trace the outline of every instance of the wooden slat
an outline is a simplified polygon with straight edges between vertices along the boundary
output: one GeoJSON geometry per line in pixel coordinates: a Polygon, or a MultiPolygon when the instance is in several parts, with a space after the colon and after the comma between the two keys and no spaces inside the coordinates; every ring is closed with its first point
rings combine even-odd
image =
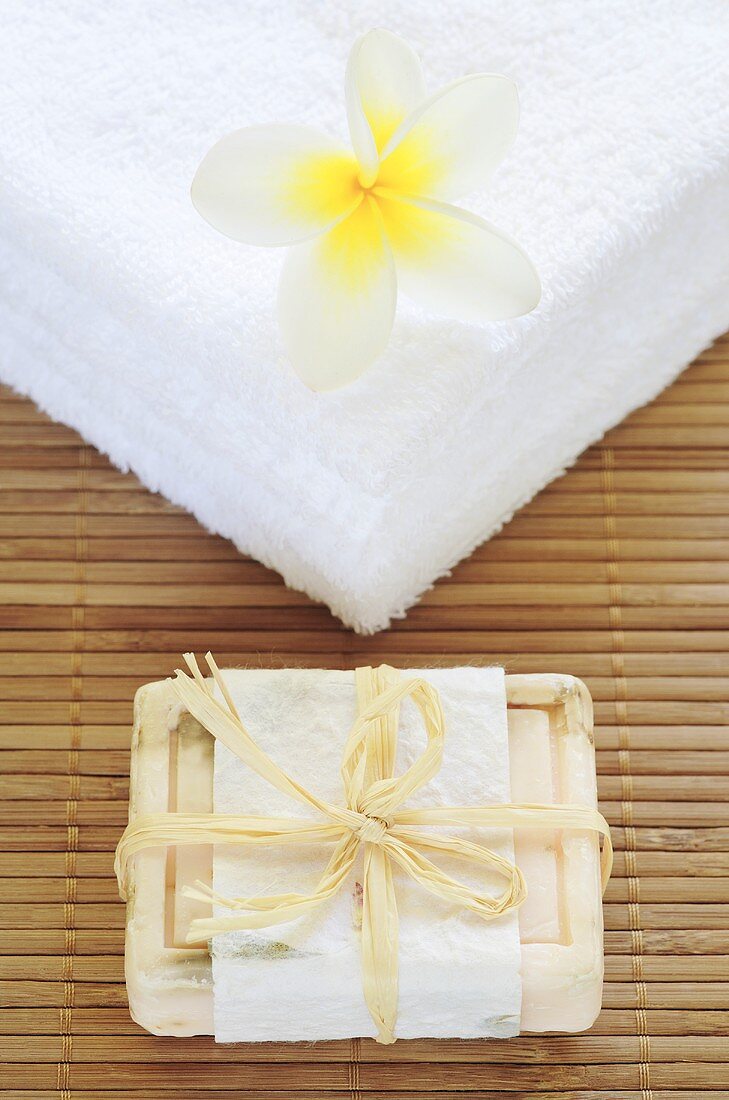
{"type": "MultiPolygon", "coordinates": [[[[729,1018],[729,1012],[720,1010],[684,1011],[648,1009],[651,1033],[657,1035],[706,1035],[725,1036],[729,1018]]],[[[72,1024],[74,1035],[111,1036],[132,1035],[147,1043],[157,1042],[132,1020],[126,1007],[75,1008],[72,1024]]],[[[0,1015],[0,1035],[58,1035],[58,1014],[53,1008],[30,1007],[26,1008],[6,1008],[0,1015]]],[[[590,1032],[591,1035],[634,1035],[635,1027],[634,1013],[629,1009],[603,1009],[590,1032]]],[[[348,1041],[326,1044],[331,1048],[350,1049],[348,1041]]]]}
{"type": "MultiPolygon", "coordinates": [[[[533,1094],[535,1089],[546,1090],[556,1100],[563,1091],[575,1088],[605,1091],[606,1096],[616,1097],[615,1089],[640,1089],[640,1076],[637,1064],[565,1065],[550,1062],[540,1066],[521,1065],[517,1076],[513,1065],[453,1063],[443,1064],[402,1062],[389,1065],[359,1064],[358,1090],[370,1098],[401,1097],[432,1090],[432,1096],[449,1091],[476,1090],[476,1097],[487,1087],[488,1095],[533,1094]],[[402,1083],[407,1083],[407,1092],[402,1091],[402,1083]]],[[[343,1097],[351,1096],[349,1065],[342,1063],[321,1064],[296,1061],[266,1065],[265,1070],[257,1063],[218,1063],[201,1060],[141,1064],[111,1061],[102,1064],[81,1062],[73,1064],[73,1080],[79,1089],[93,1090],[100,1079],[114,1082],[126,1097],[129,1089],[144,1089],[149,1083],[179,1097],[181,1090],[194,1096],[200,1088],[228,1090],[231,1097],[242,1092],[260,1097],[278,1093],[280,1097],[326,1095],[338,1089],[343,1097]]],[[[698,1062],[651,1063],[652,1078],[657,1089],[693,1088],[698,1080],[708,1089],[729,1088],[729,1065],[698,1062]]],[[[36,1089],[54,1089],[57,1079],[56,1064],[6,1064],[1,1067],[5,1086],[12,1091],[32,1079],[36,1089]]],[[[579,1091],[578,1099],[591,1094],[579,1091]]]]}
{"type": "MultiPolygon", "coordinates": [[[[571,1090],[529,1091],[529,1100],[645,1100],[644,1090],[620,1089],[601,1090],[580,1088],[578,1092],[571,1090]]],[[[414,1095],[423,1100],[443,1100],[444,1092],[419,1089],[417,1093],[388,1089],[386,1093],[376,1088],[367,1092],[368,1100],[413,1100],[414,1095]]],[[[716,1100],[717,1092],[702,1090],[675,1090],[651,1089],[651,1100],[716,1100]]],[[[246,1096],[256,1100],[311,1100],[312,1092],[288,1088],[284,1091],[277,1089],[263,1092],[247,1090],[246,1096]]],[[[135,1088],[125,1088],[124,1096],[130,1100],[170,1100],[170,1091],[146,1086],[140,1090],[135,1088]]],[[[119,1100],[119,1090],[95,1089],[91,1091],[73,1088],[73,1100],[119,1100]]],[[[193,1094],[197,1100],[231,1100],[231,1090],[204,1087],[196,1085],[193,1094]]],[[[484,1090],[479,1088],[462,1094],[467,1100],[502,1100],[506,1096],[513,1096],[513,1092],[484,1090]]],[[[353,1090],[349,1088],[345,1090],[327,1089],[325,1094],[328,1100],[351,1100],[353,1090]]],[[[32,1092],[33,1100],[58,1100],[58,1090],[43,1090],[32,1092]]],[[[518,1093],[520,1098],[526,1094],[518,1093]]]]}
{"type": "MultiPolygon", "coordinates": [[[[117,1036],[115,1043],[115,1058],[130,1062],[197,1061],[204,1057],[209,1064],[250,1064],[275,1065],[291,1061],[291,1046],[286,1044],[216,1044],[212,1039],[201,1039],[195,1044],[181,1044],[172,1037],[117,1036]]],[[[416,1060],[422,1064],[502,1065],[512,1063],[514,1045],[507,1041],[415,1041],[386,1048],[373,1042],[362,1042],[361,1061],[366,1065],[410,1063],[416,1060]]],[[[546,1059],[563,1064],[632,1063],[639,1056],[636,1037],[591,1035],[586,1036],[522,1038],[520,1045],[521,1056],[525,1062],[534,1063],[546,1059]]],[[[654,1037],[654,1052],[664,1062],[724,1062],[726,1046],[718,1036],[683,1036],[658,1036],[654,1037]]],[[[11,1062],[34,1060],[38,1063],[57,1062],[60,1054],[60,1036],[30,1036],[22,1034],[6,1038],[11,1062]]],[[[79,1062],[100,1063],[108,1059],[108,1040],[102,1036],[80,1036],[73,1043],[79,1062]]],[[[309,1062],[328,1065],[349,1062],[351,1047],[348,1043],[313,1043],[309,1055],[309,1062]]]]}
{"type": "Polygon", "coordinates": [[[68,428],[53,424],[24,398],[0,388],[0,1075],[0,1098],[114,1100],[225,1100],[243,1094],[254,1100],[439,1100],[447,1095],[472,1100],[706,1100],[729,1094],[729,451],[729,344],[729,337],[707,350],[658,401],[629,418],[439,584],[402,620],[374,638],[357,637],[278,578],[107,462],[68,428]],[[126,819],[132,695],[141,683],[171,675],[183,650],[212,648],[225,665],[339,667],[386,661],[405,667],[501,662],[511,672],[570,672],[585,679],[595,700],[599,797],[612,827],[617,859],[605,903],[606,976],[603,1011],[591,1032],[576,1036],[525,1036],[506,1042],[405,1041],[384,1049],[371,1042],[218,1046],[206,1038],[180,1040],[148,1036],[128,1016],[123,978],[124,913],[112,874],[112,851],[126,819]]]}

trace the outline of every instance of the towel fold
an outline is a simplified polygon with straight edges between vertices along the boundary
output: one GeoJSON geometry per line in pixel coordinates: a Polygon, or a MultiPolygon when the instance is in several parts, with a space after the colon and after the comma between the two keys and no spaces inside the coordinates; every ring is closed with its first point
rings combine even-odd
{"type": "Polygon", "coordinates": [[[727,50],[729,8],[720,0],[521,1],[506,8],[494,0],[390,0],[331,3],[178,0],[103,6],[84,0],[14,1],[2,12],[0,108],[0,376],[166,495],[363,631],[380,629],[622,416],[654,395],[729,322],[729,122],[727,50]],[[473,70],[504,72],[520,85],[520,136],[489,191],[468,198],[468,206],[510,232],[523,244],[541,271],[545,294],[537,313],[518,321],[484,326],[459,323],[426,313],[401,298],[391,344],[376,365],[347,390],[319,396],[304,389],[285,361],[274,315],[280,252],[243,247],[214,233],[191,208],[188,191],[196,165],[215,139],[238,126],[275,121],[308,123],[347,139],[342,72],[355,35],[378,23],[399,32],[419,50],[432,89],[473,70]]]}

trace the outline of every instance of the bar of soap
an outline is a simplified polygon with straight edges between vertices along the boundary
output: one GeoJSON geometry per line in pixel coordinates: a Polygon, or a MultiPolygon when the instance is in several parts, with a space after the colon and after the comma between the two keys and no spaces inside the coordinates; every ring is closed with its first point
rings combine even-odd
{"type": "MultiPolygon", "coordinates": [[[[590,1027],[599,1011],[603,976],[602,912],[597,838],[593,833],[514,830],[515,855],[528,883],[529,897],[519,913],[522,991],[520,1030],[576,1032],[590,1027]]],[[[198,845],[173,849],[152,849],[138,853],[130,870],[126,944],[126,972],[131,1014],[137,1022],[155,1034],[186,1035],[214,1033],[212,967],[207,944],[187,946],[184,939],[191,920],[210,911],[203,903],[184,898],[181,887],[197,879],[212,881],[212,849],[198,845]]],[[[596,791],[591,702],[584,685],[570,676],[506,676],[511,792],[513,801],[564,802],[596,807],[596,791]]],[[[168,681],[143,686],[136,696],[129,820],[142,813],[170,810],[208,812],[213,809],[213,738],[188,714],[182,712],[168,681]]]]}

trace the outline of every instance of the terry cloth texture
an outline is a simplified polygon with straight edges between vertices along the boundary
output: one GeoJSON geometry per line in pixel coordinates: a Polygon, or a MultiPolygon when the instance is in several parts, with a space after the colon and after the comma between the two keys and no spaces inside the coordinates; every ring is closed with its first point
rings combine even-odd
{"type": "Polygon", "coordinates": [[[3,6],[0,68],[0,377],[76,428],[111,458],[306,591],[362,632],[381,629],[622,416],[651,398],[729,322],[729,8],[723,0],[520,0],[507,6],[494,0],[322,0],[209,0],[98,4],[88,0],[13,0],[3,6]],[[311,124],[347,139],[343,85],[346,56],[357,33],[381,24],[401,34],[419,50],[431,90],[470,71],[501,71],[518,81],[522,119],[518,139],[490,189],[464,202],[521,241],[544,279],[543,301],[533,316],[485,326],[435,317],[401,298],[392,339],[381,359],[353,386],[332,394],[312,394],[295,377],[283,355],[274,309],[282,251],[243,247],[214,232],[193,210],[188,188],[198,162],[216,139],[239,126],[277,121],[311,124]]]}

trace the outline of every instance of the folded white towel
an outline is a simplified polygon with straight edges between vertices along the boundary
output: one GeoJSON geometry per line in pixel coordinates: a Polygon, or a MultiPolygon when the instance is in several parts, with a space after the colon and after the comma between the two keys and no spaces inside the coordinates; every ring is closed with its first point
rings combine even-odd
{"type": "Polygon", "coordinates": [[[0,375],[172,499],[363,630],[379,629],[622,416],[657,393],[694,354],[729,323],[729,106],[726,94],[729,9],[723,0],[526,0],[505,6],[493,0],[344,0],[340,3],[203,0],[95,4],[89,0],[12,0],[4,9],[0,46],[0,375]],[[187,194],[196,166],[216,138],[239,126],[273,121],[304,122],[346,137],[342,71],[354,36],[376,24],[398,31],[421,52],[431,88],[471,71],[501,71],[519,82],[522,109],[520,135],[490,190],[466,204],[516,236],[541,270],[545,297],[534,316],[484,327],[434,317],[401,300],[391,344],[376,365],[349,389],[314,395],[298,381],[284,359],[274,313],[280,252],[243,247],[216,234],[196,215],[187,194]]]}

